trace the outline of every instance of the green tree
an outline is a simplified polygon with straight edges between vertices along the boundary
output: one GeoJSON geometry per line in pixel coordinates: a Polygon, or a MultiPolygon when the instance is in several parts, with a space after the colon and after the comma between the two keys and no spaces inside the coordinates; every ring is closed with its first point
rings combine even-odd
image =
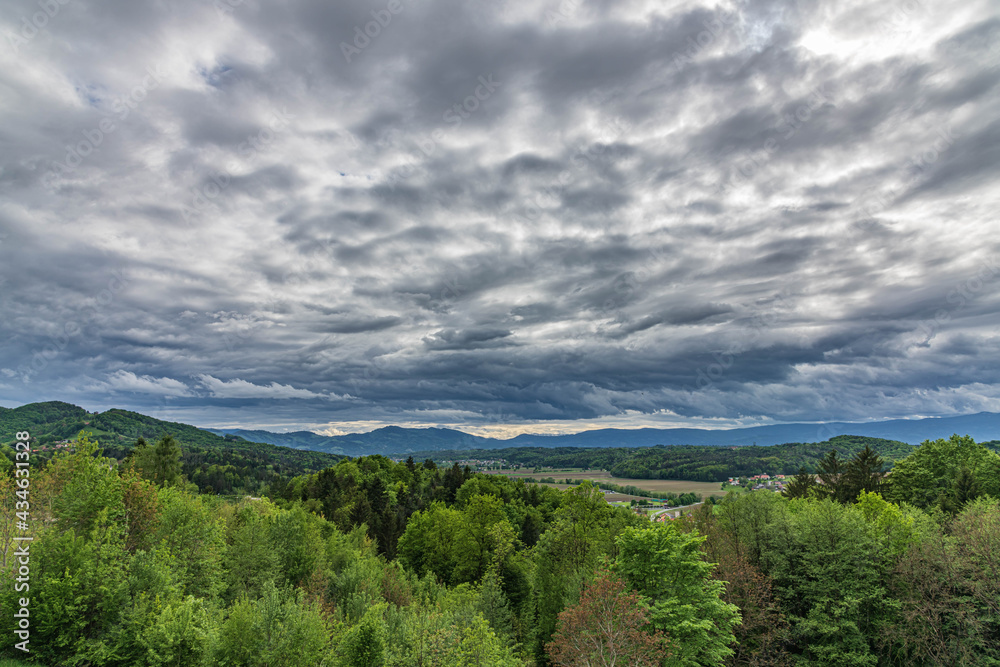
{"type": "Polygon", "coordinates": [[[30,653],[45,664],[107,664],[115,651],[108,634],[121,623],[123,610],[128,604],[127,566],[128,554],[124,547],[123,532],[119,523],[110,519],[105,509],[96,516],[88,535],[78,535],[73,531],[44,531],[30,546],[30,588],[18,593],[12,581],[5,581],[0,590],[0,604],[5,611],[5,633],[12,638],[18,625],[12,611],[20,609],[19,598],[30,597],[30,653]]]}
{"type": "Polygon", "coordinates": [[[90,440],[89,433],[81,432],[74,443],[74,451],[70,452],[61,452],[54,457],[46,473],[52,484],[53,495],[52,508],[57,527],[64,531],[74,531],[82,536],[88,534],[94,526],[98,516],[104,512],[109,520],[120,521],[124,518],[123,505],[124,488],[111,459],[103,457],[98,442],[90,440]]]}
{"type": "Polygon", "coordinates": [[[162,508],[156,534],[157,548],[166,549],[171,554],[173,567],[185,593],[202,598],[212,598],[221,593],[225,585],[221,572],[225,548],[225,526],[221,518],[214,514],[208,500],[202,496],[193,496],[177,488],[168,487],[160,489],[159,500],[162,508]]]}
{"type": "Polygon", "coordinates": [[[432,572],[443,582],[451,582],[456,567],[460,528],[463,516],[460,511],[449,507],[440,502],[434,502],[425,510],[416,512],[410,517],[405,531],[398,541],[399,560],[422,577],[427,571],[432,572]]]}
{"type": "Polygon", "coordinates": [[[264,587],[262,597],[254,601],[244,597],[235,602],[220,630],[217,650],[214,664],[248,667],[299,667],[322,664],[329,653],[329,628],[316,606],[305,603],[297,593],[279,591],[271,583],[264,587]]]}
{"type": "Polygon", "coordinates": [[[816,483],[815,474],[806,471],[805,467],[800,467],[798,474],[793,479],[784,490],[781,494],[787,498],[805,498],[810,496],[816,487],[816,483]]]}
{"type": "Polygon", "coordinates": [[[872,530],[873,535],[878,545],[879,554],[886,566],[890,566],[920,539],[920,527],[912,514],[904,512],[898,505],[888,502],[879,494],[862,491],[855,506],[860,511],[872,530]]]}
{"type": "Polygon", "coordinates": [[[181,482],[181,450],[179,445],[172,435],[168,434],[159,439],[153,449],[154,475],[154,482],[166,486],[173,486],[181,482]]]}
{"type": "Polygon", "coordinates": [[[128,451],[126,455],[122,458],[121,463],[123,467],[133,465],[137,455],[144,452],[148,447],[148,443],[144,437],[139,436],[136,440],[131,450],[128,451]]]}
{"type": "Polygon", "coordinates": [[[887,600],[879,556],[879,545],[861,510],[851,505],[844,505],[829,498],[818,501],[804,500],[789,501],[792,507],[785,524],[774,524],[764,560],[792,626],[791,637],[811,665],[837,667],[845,665],[873,667],[878,660],[872,648],[881,626],[892,618],[892,603],[887,600]]]}
{"type": "Polygon", "coordinates": [[[120,479],[123,489],[123,502],[124,516],[123,521],[126,531],[126,547],[131,553],[152,548],[152,541],[159,519],[160,505],[156,486],[147,480],[142,479],[134,470],[128,469],[121,473],[120,479]]]}
{"type": "Polygon", "coordinates": [[[949,439],[926,440],[908,456],[896,462],[888,479],[887,495],[892,501],[905,502],[925,509],[938,506],[949,497],[962,468],[968,469],[975,481],[978,493],[1000,498],[1000,456],[967,436],[952,435],[949,439]]]}
{"type": "Polygon", "coordinates": [[[501,500],[494,496],[475,495],[469,500],[459,523],[458,539],[455,545],[455,567],[453,580],[457,582],[467,582],[478,581],[485,573],[495,553],[506,545],[511,545],[515,539],[515,532],[506,517],[501,500]]]}
{"type": "Polygon", "coordinates": [[[535,633],[533,650],[538,661],[545,661],[545,647],[556,627],[558,614],[568,605],[576,603],[583,588],[606,558],[614,558],[619,550],[615,538],[628,527],[648,524],[647,520],[626,509],[610,506],[596,487],[588,481],[563,493],[554,524],[542,534],[534,550],[534,572],[535,614],[532,620],[535,633]]]}
{"type": "Polygon", "coordinates": [[[381,667],[385,664],[386,654],[386,628],[382,616],[384,609],[384,605],[377,605],[369,608],[358,624],[351,628],[343,639],[341,646],[346,665],[350,667],[381,667]]]}
{"type": "Polygon", "coordinates": [[[957,514],[966,504],[980,496],[979,485],[975,477],[967,466],[962,466],[958,471],[948,493],[941,498],[940,502],[942,509],[952,514],[957,514]]]}
{"type": "Polygon", "coordinates": [[[282,583],[294,587],[301,585],[315,570],[323,565],[324,543],[321,533],[321,519],[307,512],[299,505],[291,509],[278,512],[271,522],[272,542],[276,551],[282,583]]]}
{"type": "Polygon", "coordinates": [[[822,486],[820,492],[822,496],[830,498],[839,502],[844,502],[848,493],[845,482],[846,464],[839,456],[836,450],[831,450],[817,465],[817,475],[822,486]]]}
{"type": "Polygon", "coordinates": [[[224,552],[223,569],[227,589],[226,600],[234,600],[246,595],[252,599],[260,596],[265,586],[279,578],[279,555],[272,530],[274,508],[265,501],[243,501],[234,511],[226,531],[226,547],[224,552]]]}
{"type": "Polygon", "coordinates": [[[445,662],[447,666],[462,667],[521,667],[524,663],[516,658],[510,646],[505,646],[486,620],[481,614],[476,614],[471,624],[465,628],[457,654],[453,659],[445,662]]]}
{"type": "Polygon", "coordinates": [[[479,603],[477,609],[501,638],[510,639],[515,636],[515,618],[510,608],[509,601],[504,592],[501,579],[495,568],[491,568],[482,579],[479,588],[479,603]]]}
{"type": "Polygon", "coordinates": [[[149,627],[143,638],[147,651],[147,664],[152,666],[175,667],[193,667],[212,664],[212,650],[214,649],[216,629],[212,619],[213,614],[209,611],[203,601],[187,595],[183,600],[167,604],[149,627]]]}
{"type": "Polygon", "coordinates": [[[762,491],[728,496],[725,502],[714,513],[719,529],[723,531],[737,558],[744,559],[757,569],[763,567],[765,554],[770,547],[774,524],[783,525],[787,523],[787,513],[788,503],[778,494],[762,491]]]}
{"type": "Polygon", "coordinates": [[[666,633],[671,643],[671,664],[686,667],[722,665],[733,652],[730,646],[735,640],[733,629],[741,621],[737,606],[723,602],[724,584],[711,576],[714,565],[703,558],[701,547],[706,538],[695,531],[682,533],[675,522],[665,522],[646,528],[628,528],[617,540],[620,551],[612,569],[651,603],[649,617],[654,627],[666,633]]]}
{"type": "Polygon", "coordinates": [[[977,667],[1000,665],[1000,644],[996,639],[1000,634],[1000,577],[996,576],[996,556],[1000,551],[1000,504],[993,498],[980,498],[970,502],[948,526],[949,536],[934,525],[903,555],[891,572],[888,589],[901,607],[896,622],[883,625],[879,642],[894,665],[977,667]]]}
{"type": "Polygon", "coordinates": [[[863,450],[855,454],[846,466],[843,482],[842,502],[854,503],[862,492],[873,493],[881,492],[884,462],[867,444],[863,450]]]}

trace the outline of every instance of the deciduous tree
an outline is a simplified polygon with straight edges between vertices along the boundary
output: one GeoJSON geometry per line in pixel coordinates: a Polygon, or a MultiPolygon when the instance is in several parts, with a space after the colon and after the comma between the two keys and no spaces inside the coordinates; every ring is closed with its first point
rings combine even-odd
{"type": "Polygon", "coordinates": [[[592,583],[584,587],[578,603],[559,613],[557,629],[547,647],[547,652],[555,666],[562,667],[614,667],[619,664],[640,667],[654,667],[660,664],[668,652],[667,636],[661,631],[654,629],[648,621],[645,602],[639,594],[628,590],[622,578],[603,570],[592,583]]]}
{"type": "Polygon", "coordinates": [[[894,501],[902,501],[924,508],[934,507],[947,499],[962,468],[967,468],[975,480],[979,493],[1000,497],[1000,456],[974,441],[971,437],[954,435],[950,439],[926,440],[910,455],[896,462],[889,477],[887,495],[894,501]]]}
{"type": "Polygon", "coordinates": [[[725,585],[711,576],[714,565],[703,558],[701,547],[706,538],[696,532],[684,533],[670,521],[645,528],[628,528],[617,540],[619,552],[613,568],[630,585],[651,602],[649,617],[654,627],[667,633],[672,645],[671,663],[680,667],[720,666],[734,652],[730,646],[736,640],[732,628],[741,621],[737,607],[721,600],[725,585]]]}

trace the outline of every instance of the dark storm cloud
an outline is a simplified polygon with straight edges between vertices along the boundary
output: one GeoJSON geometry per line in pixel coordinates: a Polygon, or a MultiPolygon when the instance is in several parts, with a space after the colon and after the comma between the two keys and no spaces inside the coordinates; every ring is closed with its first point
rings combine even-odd
{"type": "Polygon", "coordinates": [[[386,23],[383,3],[101,3],[74,0],[30,40],[19,31],[37,5],[15,1],[4,20],[0,178],[0,403],[69,399],[93,409],[117,406],[198,422],[302,427],[431,423],[481,427],[568,419],[628,426],[694,421],[856,419],[1000,410],[996,329],[1000,307],[1000,244],[994,238],[1000,139],[996,8],[979,1],[960,14],[939,6],[741,2],[671,7],[637,2],[525,3],[406,2],[386,23]]]}
{"type": "Polygon", "coordinates": [[[512,344],[505,340],[513,333],[509,330],[489,329],[467,330],[460,331],[449,329],[436,332],[424,339],[425,345],[432,350],[459,350],[476,349],[501,345],[507,345],[512,344]]]}
{"type": "Polygon", "coordinates": [[[354,333],[373,332],[388,329],[398,324],[402,319],[394,316],[387,316],[368,320],[345,320],[334,322],[327,324],[320,324],[320,331],[332,333],[346,333],[350,334],[354,333]]]}

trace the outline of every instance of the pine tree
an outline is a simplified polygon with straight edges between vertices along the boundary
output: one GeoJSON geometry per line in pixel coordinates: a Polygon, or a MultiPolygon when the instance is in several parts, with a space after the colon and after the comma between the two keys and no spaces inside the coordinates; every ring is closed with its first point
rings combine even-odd
{"type": "Polygon", "coordinates": [[[804,498],[809,497],[812,490],[817,486],[814,473],[808,473],[804,467],[800,467],[798,474],[793,479],[782,493],[785,498],[804,498]]]}
{"type": "Polygon", "coordinates": [[[843,502],[842,497],[843,496],[842,483],[845,471],[845,466],[843,460],[839,458],[838,454],[836,450],[832,450],[817,464],[817,472],[819,479],[822,484],[822,495],[843,502]]]}
{"type": "Polygon", "coordinates": [[[969,502],[976,499],[981,495],[978,484],[973,474],[968,467],[962,466],[959,470],[948,492],[944,494],[940,502],[942,509],[952,514],[957,514],[969,502]]]}
{"type": "Polygon", "coordinates": [[[149,447],[141,437],[133,451],[133,458],[137,471],[145,478],[160,486],[174,486],[182,482],[181,471],[181,454],[180,447],[172,435],[168,434],[160,438],[153,447],[149,447]]]}
{"type": "Polygon", "coordinates": [[[138,460],[138,458],[148,447],[147,441],[141,436],[139,436],[134,444],[132,449],[123,457],[122,462],[121,461],[123,468],[127,466],[134,461],[138,460]]]}
{"type": "Polygon", "coordinates": [[[495,568],[491,568],[482,579],[479,588],[479,598],[477,609],[483,616],[498,636],[506,640],[513,638],[515,634],[514,627],[514,616],[510,608],[509,602],[503,590],[503,582],[495,568]]]}
{"type": "Polygon", "coordinates": [[[174,486],[180,482],[181,474],[181,451],[179,445],[172,435],[167,434],[159,439],[154,448],[154,456],[156,475],[156,482],[165,486],[174,486]]]}
{"type": "Polygon", "coordinates": [[[870,493],[881,493],[884,462],[867,444],[865,449],[855,454],[847,466],[842,486],[843,496],[840,501],[851,503],[855,502],[862,491],[870,493]]]}

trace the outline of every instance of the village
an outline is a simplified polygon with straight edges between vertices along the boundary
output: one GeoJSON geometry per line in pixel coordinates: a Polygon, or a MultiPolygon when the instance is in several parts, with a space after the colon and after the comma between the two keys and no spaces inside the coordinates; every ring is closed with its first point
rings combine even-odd
{"type": "Polygon", "coordinates": [[[773,476],[766,474],[761,474],[748,477],[730,477],[723,486],[739,486],[751,490],[771,490],[777,492],[781,492],[785,490],[786,482],[786,475],[782,474],[778,474],[773,476]]]}

